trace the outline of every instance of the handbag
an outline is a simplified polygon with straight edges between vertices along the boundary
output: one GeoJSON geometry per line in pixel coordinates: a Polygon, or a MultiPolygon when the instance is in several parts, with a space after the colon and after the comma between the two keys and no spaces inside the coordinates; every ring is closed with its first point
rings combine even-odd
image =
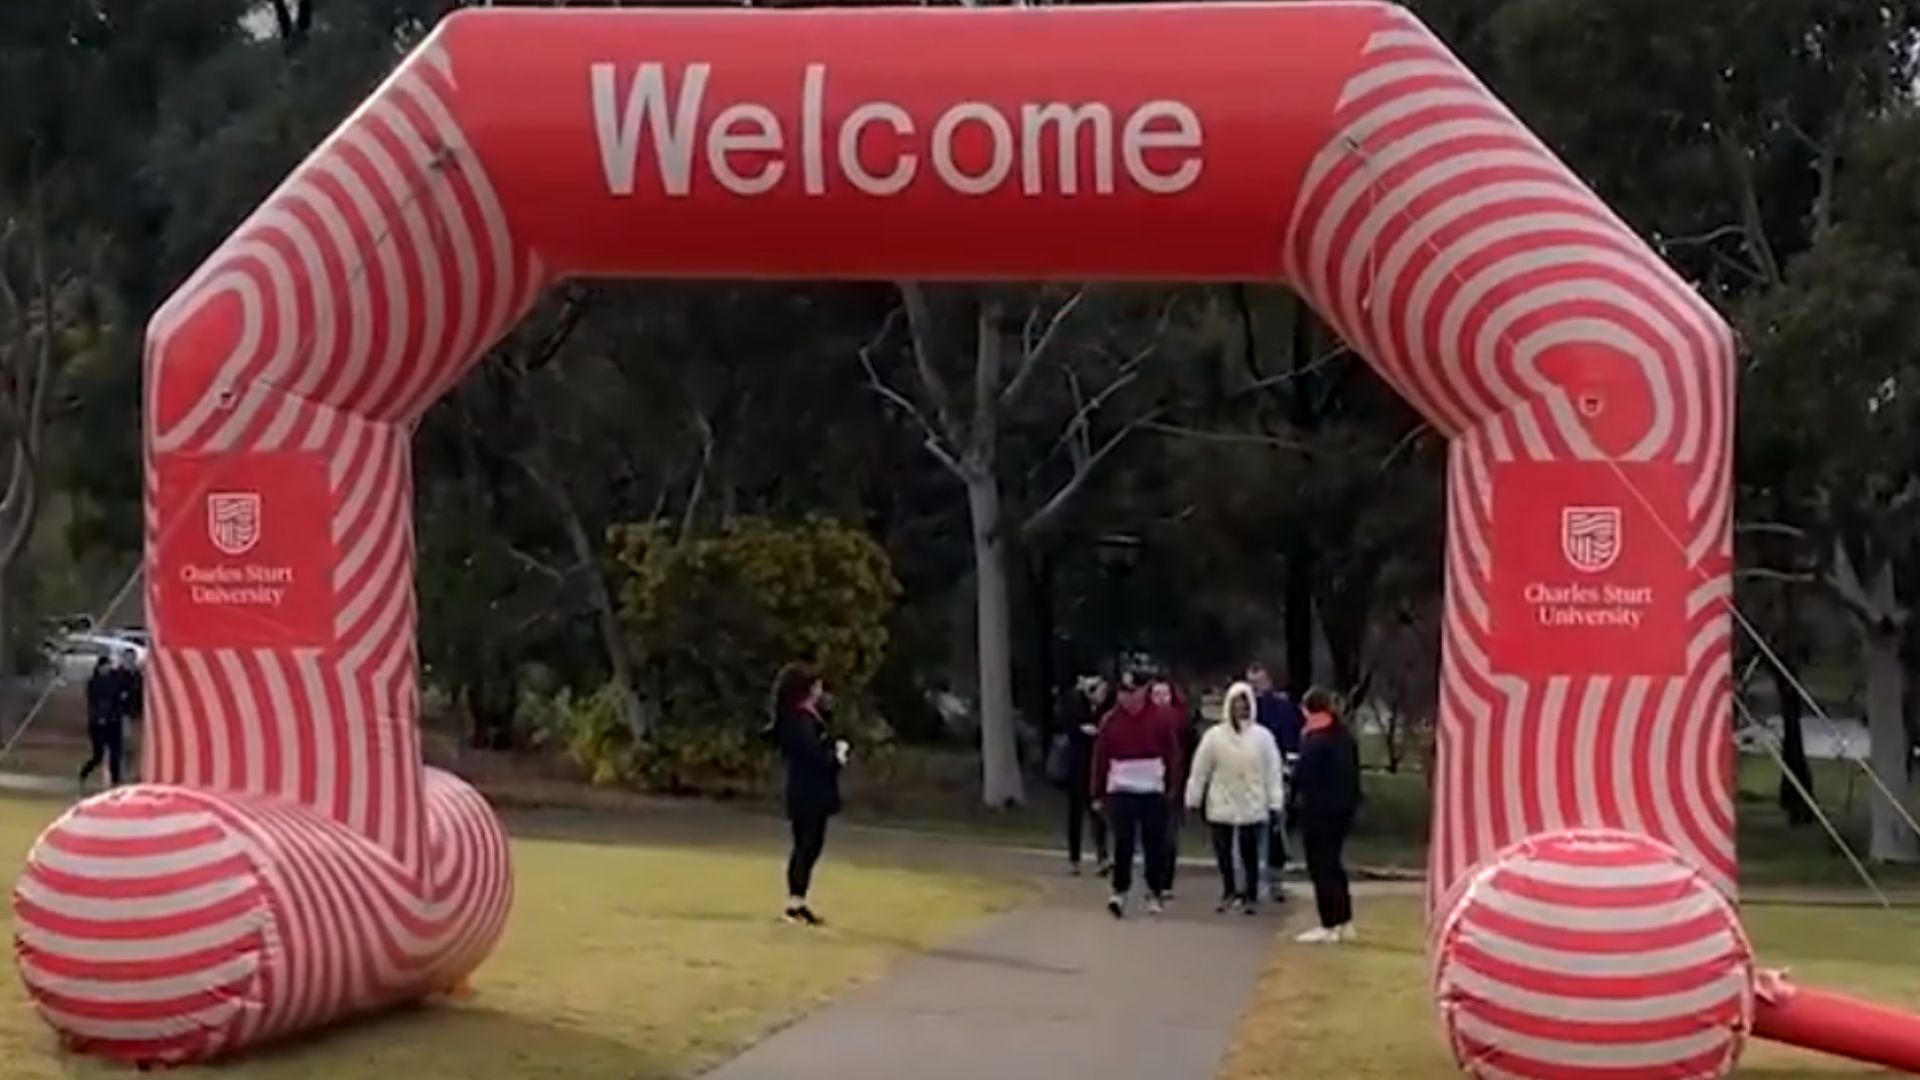
{"type": "Polygon", "coordinates": [[[1071,764],[1071,748],[1069,736],[1063,733],[1054,736],[1049,746],[1045,762],[1045,771],[1048,781],[1058,786],[1064,786],[1070,778],[1071,764]]]}

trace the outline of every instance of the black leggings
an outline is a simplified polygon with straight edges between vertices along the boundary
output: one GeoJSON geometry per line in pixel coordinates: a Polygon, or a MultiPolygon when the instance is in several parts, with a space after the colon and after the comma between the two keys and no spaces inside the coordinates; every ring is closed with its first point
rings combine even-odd
{"type": "Polygon", "coordinates": [[[809,892],[814,869],[823,851],[826,837],[828,816],[823,814],[794,815],[790,820],[792,835],[792,846],[787,868],[788,893],[790,897],[804,900],[809,892]]]}
{"type": "Polygon", "coordinates": [[[1076,866],[1082,862],[1083,830],[1090,826],[1097,860],[1104,865],[1108,855],[1108,833],[1106,819],[1092,808],[1092,800],[1088,790],[1087,776],[1082,775],[1069,779],[1067,806],[1067,824],[1066,835],[1069,861],[1076,866]]]}
{"type": "Polygon", "coordinates": [[[1261,824],[1235,825],[1213,823],[1211,827],[1213,849],[1222,881],[1222,899],[1238,898],[1250,904],[1257,900],[1261,863],[1261,842],[1264,829],[1261,824]],[[1236,849],[1244,877],[1244,884],[1235,869],[1236,849]]]}
{"type": "Polygon", "coordinates": [[[1310,813],[1305,816],[1302,830],[1307,868],[1314,887],[1316,904],[1322,926],[1329,929],[1345,925],[1352,921],[1352,904],[1348,878],[1343,863],[1343,848],[1351,823],[1350,819],[1336,816],[1330,819],[1318,819],[1310,813]]]}
{"type": "Polygon", "coordinates": [[[1169,806],[1168,820],[1163,847],[1163,858],[1164,866],[1162,877],[1166,890],[1171,893],[1177,875],[1181,837],[1185,816],[1185,807],[1180,799],[1170,796],[1167,801],[1169,806]]]}
{"type": "Polygon", "coordinates": [[[88,733],[91,749],[91,755],[81,769],[79,778],[84,781],[105,761],[110,782],[116,786],[122,782],[123,762],[123,731],[121,722],[117,720],[102,724],[89,722],[88,733]]]}

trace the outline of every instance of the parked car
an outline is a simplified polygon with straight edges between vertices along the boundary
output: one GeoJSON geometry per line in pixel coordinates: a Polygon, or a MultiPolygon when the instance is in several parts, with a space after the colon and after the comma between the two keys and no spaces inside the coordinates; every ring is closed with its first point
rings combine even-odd
{"type": "Polygon", "coordinates": [[[47,647],[49,666],[56,682],[64,684],[83,684],[92,674],[99,659],[103,657],[112,658],[122,652],[132,651],[137,666],[144,667],[148,650],[147,646],[132,640],[101,633],[75,633],[50,641],[47,647]]]}
{"type": "Polygon", "coordinates": [[[142,650],[152,650],[152,637],[150,632],[147,628],[138,626],[111,628],[100,632],[106,636],[131,642],[141,647],[142,650]]]}

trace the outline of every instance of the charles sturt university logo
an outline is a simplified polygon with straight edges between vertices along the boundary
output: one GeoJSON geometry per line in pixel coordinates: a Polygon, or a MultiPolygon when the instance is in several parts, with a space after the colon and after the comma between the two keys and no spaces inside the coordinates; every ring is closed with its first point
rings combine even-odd
{"type": "Polygon", "coordinates": [[[1574,569],[1587,573],[1600,573],[1615,564],[1621,550],[1622,514],[1619,507],[1580,506],[1562,508],[1561,546],[1564,557],[1574,569]]]}
{"type": "Polygon", "coordinates": [[[217,550],[229,556],[243,555],[255,547],[261,535],[261,498],[259,492],[218,492],[207,495],[207,525],[209,538],[217,550]]]}

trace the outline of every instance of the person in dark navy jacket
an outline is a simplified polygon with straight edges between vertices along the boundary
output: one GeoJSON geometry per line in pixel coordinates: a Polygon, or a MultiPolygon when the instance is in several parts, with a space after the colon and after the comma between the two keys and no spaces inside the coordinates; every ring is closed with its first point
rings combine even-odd
{"type": "Polygon", "coordinates": [[[824,685],[817,673],[799,665],[789,665],[780,671],[774,689],[770,732],[785,764],[785,808],[791,825],[792,843],[787,869],[788,896],[784,916],[790,922],[810,926],[823,925],[823,920],[811,910],[808,900],[814,869],[824,849],[828,822],[841,808],[839,777],[848,755],[848,743],[832,738],[826,715],[824,685]]]}

